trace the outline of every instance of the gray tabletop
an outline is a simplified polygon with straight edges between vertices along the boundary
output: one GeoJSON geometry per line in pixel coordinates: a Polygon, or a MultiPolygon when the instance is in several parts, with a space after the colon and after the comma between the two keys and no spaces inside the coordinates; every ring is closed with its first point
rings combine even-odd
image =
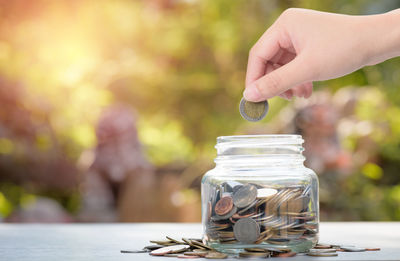
{"type": "MultiPolygon", "coordinates": [[[[31,261],[40,260],[94,260],[98,261],[107,260],[173,260],[177,258],[157,257],[150,256],[146,253],[142,254],[121,254],[120,249],[140,249],[149,244],[149,239],[161,239],[166,235],[178,238],[185,237],[201,237],[201,224],[165,223],[144,223],[124,224],[57,224],[53,225],[31,224],[27,225],[15,224],[0,224],[0,260],[17,260],[22,261],[27,260],[31,261]]],[[[380,247],[382,251],[350,253],[340,252],[338,257],[319,257],[297,256],[289,259],[293,261],[303,260],[400,260],[400,222],[384,223],[368,222],[352,223],[321,223],[320,230],[320,243],[326,243],[352,245],[363,247],[380,247]]],[[[283,258],[274,258],[270,260],[279,260],[283,258]]],[[[237,260],[235,257],[229,260],[237,260]]]]}

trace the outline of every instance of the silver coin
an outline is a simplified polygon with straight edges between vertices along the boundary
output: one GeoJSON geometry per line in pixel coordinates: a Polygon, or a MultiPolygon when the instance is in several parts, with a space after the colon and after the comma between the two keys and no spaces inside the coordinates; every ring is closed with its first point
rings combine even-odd
{"type": "Polygon", "coordinates": [[[144,250],[120,250],[121,253],[146,253],[150,251],[144,250]]]}
{"type": "Polygon", "coordinates": [[[234,225],[233,229],[235,237],[239,242],[246,243],[250,244],[253,243],[259,238],[260,234],[260,228],[256,221],[250,218],[242,218],[237,221],[234,225]]]}
{"type": "Polygon", "coordinates": [[[347,252],[363,252],[367,250],[365,248],[355,247],[341,247],[341,249],[347,252]]]}
{"type": "Polygon", "coordinates": [[[233,198],[234,205],[238,207],[238,208],[242,208],[246,207],[255,201],[257,197],[257,189],[254,185],[248,184],[246,184],[239,189],[234,193],[233,198]]]}
{"type": "Polygon", "coordinates": [[[154,250],[149,253],[152,255],[161,255],[177,253],[183,252],[191,247],[187,245],[172,245],[174,246],[169,246],[154,250]]]}
{"type": "Polygon", "coordinates": [[[245,120],[254,122],[262,120],[266,115],[268,111],[269,107],[267,100],[260,102],[250,102],[242,98],[239,105],[239,110],[241,115],[245,120]]]}
{"type": "Polygon", "coordinates": [[[148,245],[150,246],[146,246],[145,245],[144,250],[149,250],[149,251],[157,249],[164,247],[165,246],[159,245],[148,245]]]}

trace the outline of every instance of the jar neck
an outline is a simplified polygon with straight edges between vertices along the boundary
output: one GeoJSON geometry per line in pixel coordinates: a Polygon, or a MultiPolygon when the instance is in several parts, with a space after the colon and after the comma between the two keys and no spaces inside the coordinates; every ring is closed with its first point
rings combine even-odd
{"type": "Polygon", "coordinates": [[[302,145],[304,141],[300,135],[242,135],[240,136],[223,136],[217,138],[217,144],[215,147],[217,150],[217,156],[215,160],[217,167],[221,166],[226,167],[235,168],[280,167],[284,167],[288,168],[295,167],[302,167],[305,159],[302,153],[304,149],[302,145]]]}

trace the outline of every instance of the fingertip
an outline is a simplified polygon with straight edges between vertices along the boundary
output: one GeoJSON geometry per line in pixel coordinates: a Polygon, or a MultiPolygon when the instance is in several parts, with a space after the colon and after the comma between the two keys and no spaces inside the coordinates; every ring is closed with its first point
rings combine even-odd
{"type": "Polygon", "coordinates": [[[260,92],[257,87],[255,83],[253,83],[244,90],[243,94],[244,98],[248,101],[254,102],[258,102],[264,100],[261,93],[260,92]]]}

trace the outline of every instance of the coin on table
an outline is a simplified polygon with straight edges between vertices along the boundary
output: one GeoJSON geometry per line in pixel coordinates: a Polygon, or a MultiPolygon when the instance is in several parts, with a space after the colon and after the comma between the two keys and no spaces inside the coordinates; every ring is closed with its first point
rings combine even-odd
{"type": "Polygon", "coordinates": [[[184,255],[191,256],[195,256],[204,257],[211,251],[196,251],[194,252],[185,252],[184,255]]]}
{"type": "Polygon", "coordinates": [[[243,208],[246,207],[255,201],[257,196],[257,189],[254,185],[248,184],[246,184],[236,191],[233,195],[233,204],[239,208],[243,208]]]}
{"type": "Polygon", "coordinates": [[[217,202],[214,209],[216,214],[222,216],[228,214],[232,209],[233,205],[233,201],[232,197],[228,196],[224,196],[217,202]]]}
{"type": "Polygon", "coordinates": [[[266,115],[268,111],[269,107],[267,100],[259,102],[252,102],[248,101],[243,98],[242,98],[239,105],[239,110],[242,117],[248,121],[250,121],[254,122],[262,120],[266,115]]]}
{"type": "Polygon", "coordinates": [[[217,252],[210,252],[204,257],[207,259],[224,259],[228,257],[228,255],[223,253],[217,252]]]}
{"type": "Polygon", "coordinates": [[[367,250],[365,248],[355,247],[341,247],[341,249],[347,252],[363,252],[367,250]]]}
{"type": "Polygon", "coordinates": [[[159,245],[148,245],[150,246],[146,246],[143,248],[150,251],[155,250],[163,247],[165,246],[159,245]]]}
{"type": "Polygon", "coordinates": [[[185,243],[178,240],[174,239],[168,236],[166,236],[167,239],[176,244],[183,244],[185,243]]]}
{"type": "Polygon", "coordinates": [[[119,252],[124,253],[146,253],[149,251],[145,250],[122,250],[119,252]]]}
{"type": "Polygon", "coordinates": [[[369,251],[379,251],[382,249],[378,248],[367,248],[364,250],[369,251]]]}
{"type": "Polygon", "coordinates": [[[235,237],[239,242],[246,243],[253,243],[259,238],[260,234],[260,228],[256,221],[250,218],[243,218],[241,219],[240,219],[235,223],[233,228],[235,237]]]}
{"type": "Polygon", "coordinates": [[[161,256],[168,257],[179,257],[179,254],[165,254],[161,256]]]}
{"type": "Polygon", "coordinates": [[[173,241],[169,240],[150,240],[150,242],[155,244],[162,245],[170,245],[174,244],[173,241]]]}
{"type": "Polygon", "coordinates": [[[257,198],[268,198],[275,195],[276,193],[277,195],[277,191],[276,189],[268,188],[262,188],[257,190],[257,198]]]}
{"type": "Polygon", "coordinates": [[[152,255],[156,255],[161,256],[167,254],[171,254],[183,252],[191,247],[187,245],[172,245],[174,246],[169,246],[154,250],[149,253],[152,255]]]}
{"type": "Polygon", "coordinates": [[[210,250],[212,250],[214,249],[202,243],[201,240],[193,239],[189,241],[192,243],[196,248],[196,246],[210,250]]]}

